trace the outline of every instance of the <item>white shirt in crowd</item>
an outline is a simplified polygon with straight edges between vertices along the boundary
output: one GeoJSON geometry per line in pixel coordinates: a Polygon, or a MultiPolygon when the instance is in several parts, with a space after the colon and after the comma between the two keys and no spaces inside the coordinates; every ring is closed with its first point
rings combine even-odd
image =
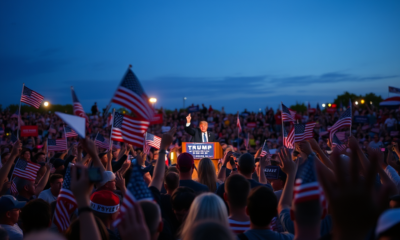
{"type": "Polygon", "coordinates": [[[55,196],[51,193],[51,189],[50,188],[45,190],[44,190],[39,194],[38,198],[41,199],[42,199],[50,204],[52,202],[57,200],[57,196],[55,196]]]}
{"type": "Polygon", "coordinates": [[[5,224],[0,224],[0,228],[2,228],[7,232],[9,239],[10,240],[22,240],[23,238],[23,233],[22,229],[17,225],[19,224],[12,225],[14,226],[5,224]]]}
{"type": "Polygon", "coordinates": [[[396,119],[392,118],[393,119],[388,118],[385,120],[385,125],[386,123],[387,127],[393,127],[396,123],[396,119]]]}

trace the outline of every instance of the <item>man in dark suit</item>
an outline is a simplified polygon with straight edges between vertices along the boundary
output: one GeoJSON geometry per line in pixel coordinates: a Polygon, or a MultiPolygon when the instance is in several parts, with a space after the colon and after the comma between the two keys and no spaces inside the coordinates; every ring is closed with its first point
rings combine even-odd
{"type": "Polygon", "coordinates": [[[200,128],[192,128],[190,127],[191,123],[191,116],[190,114],[185,118],[187,119],[187,123],[185,129],[185,130],[188,134],[192,136],[191,142],[215,142],[215,138],[213,133],[207,132],[208,127],[208,123],[205,121],[201,121],[199,127],[200,128]]]}

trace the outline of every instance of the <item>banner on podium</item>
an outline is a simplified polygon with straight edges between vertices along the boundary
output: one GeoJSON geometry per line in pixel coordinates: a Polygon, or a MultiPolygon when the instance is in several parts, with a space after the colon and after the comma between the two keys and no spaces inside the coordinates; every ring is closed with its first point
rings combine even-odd
{"type": "Polygon", "coordinates": [[[191,154],[192,155],[194,159],[209,158],[213,158],[215,153],[214,152],[214,144],[212,143],[187,143],[186,146],[186,152],[191,154]]]}

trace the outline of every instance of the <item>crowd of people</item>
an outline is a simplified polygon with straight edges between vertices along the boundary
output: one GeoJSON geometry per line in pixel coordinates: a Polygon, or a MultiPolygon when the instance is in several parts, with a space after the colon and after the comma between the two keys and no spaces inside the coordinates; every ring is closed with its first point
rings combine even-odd
{"type": "Polygon", "coordinates": [[[281,112],[269,108],[257,113],[247,111],[231,114],[202,106],[196,112],[158,110],[163,117],[163,123],[149,126],[148,132],[161,137],[160,149],[152,148],[148,155],[143,152],[143,147],[119,143],[109,150],[98,147],[93,139],[98,133],[109,139],[111,130],[109,118],[99,113],[96,104],[86,125],[87,138],[67,137],[67,151],[47,151],[47,139],[65,138],[64,123],[53,113],[22,112],[20,116],[6,109],[0,113],[1,157],[0,180],[0,239],[153,239],[309,239],[400,239],[400,164],[399,137],[400,109],[380,109],[374,106],[352,106],[352,117],[365,116],[363,123],[354,120],[351,129],[343,129],[340,135],[348,149],[340,150],[329,141],[328,128],[335,123],[344,109],[331,113],[317,109],[312,112],[297,113],[295,117],[298,122],[317,122],[312,138],[296,143],[293,150],[283,146],[282,125],[288,133],[291,127],[289,123],[282,124],[281,112]],[[184,131],[189,112],[191,116],[190,124],[195,128],[203,121],[208,121],[208,130],[222,146],[224,154],[216,169],[211,159],[203,157],[195,167],[193,156],[182,151],[182,142],[190,142],[191,136],[184,131]],[[60,231],[54,220],[60,191],[68,182],[77,206],[76,211],[70,214],[65,230],[60,231]],[[135,165],[141,168],[140,180],[146,185],[139,191],[150,192],[151,198],[137,201],[128,209],[124,203],[131,187],[131,176],[135,174],[135,165]],[[34,181],[12,176],[18,159],[40,166],[34,181]],[[16,137],[20,125],[38,125],[38,137],[16,137]],[[277,178],[267,178],[263,170],[270,166],[275,166],[280,170],[277,178]],[[306,187],[312,183],[313,194],[305,198],[301,184],[306,187]],[[97,168],[102,176],[100,181],[91,181],[93,168],[97,168]],[[177,158],[165,161],[169,151],[176,153],[177,158]],[[272,154],[261,155],[264,142],[272,154]],[[237,125],[238,116],[243,130],[239,133],[237,125]],[[113,225],[120,217],[120,224],[113,225]],[[197,170],[197,179],[192,177],[197,170]]]}

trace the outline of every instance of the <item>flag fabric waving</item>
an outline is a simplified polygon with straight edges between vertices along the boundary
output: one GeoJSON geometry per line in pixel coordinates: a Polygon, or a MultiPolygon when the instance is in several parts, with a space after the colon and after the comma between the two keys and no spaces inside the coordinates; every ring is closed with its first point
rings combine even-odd
{"type": "Polygon", "coordinates": [[[111,140],[115,141],[126,142],[133,145],[137,146],[141,146],[143,143],[143,136],[147,129],[150,124],[150,121],[141,120],[137,120],[130,116],[121,114],[116,112],[114,116],[114,124],[111,135],[111,140]]]}
{"type": "Polygon", "coordinates": [[[153,200],[152,194],[147,185],[143,179],[143,174],[137,162],[138,161],[134,161],[132,165],[132,172],[127,186],[127,190],[120,209],[120,213],[116,220],[112,223],[114,227],[118,225],[122,220],[123,215],[130,209],[131,209],[136,202],[140,200],[153,200]]]}
{"type": "Polygon", "coordinates": [[[161,148],[160,147],[161,142],[161,138],[152,134],[146,132],[145,134],[146,144],[157,149],[161,148]]]}
{"type": "Polygon", "coordinates": [[[282,113],[282,121],[286,122],[291,121],[295,122],[295,118],[296,112],[292,110],[291,110],[288,108],[282,103],[281,104],[282,110],[281,115],[282,113]]]}
{"type": "Polygon", "coordinates": [[[70,217],[77,207],[77,203],[71,190],[70,191],[71,179],[71,164],[69,164],[66,171],[63,184],[57,199],[54,215],[54,224],[58,227],[59,232],[63,232],[69,227],[70,223],[70,217]]]}
{"type": "Polygon", "coordinates": [[[111,101],[124,107],[130,110],[140,119],[147,120],[149,121],[153,119],[154,111],[150,103],[148,98],[143,89],[139,81],[133,72],[129,68],[123,79],[121,83],[117,89],[114,96],[111,101]]]}
{"type": "Polygon", "coordinates": [[[396,88],[396,87],[389,86],[389,92],[394,93],[400,94],[400,88],[396,88]]]}
{"type": "Polygon", "coordinates": [[[293,126],[289,132],[288,134],[285,128],[284,129],[284,137],[283,142],[285,147],[289,149],[294,149],[294,127],[293,126]]]}
{"type": "Polygon", "coordinates": [[[301,124],[294,124],[294,141],[295,143],[312,138],[313,136],[313,130],[316,124],[315,122],[311,122],[313,123],[301,124]]]}
{"type": "Polygon", "coordinates": [[[269,158],[271,154],[269,153],[269,149],[267,144],[266,143],[265,141],[260,155],[260,157],[268,156],[269,158]]]}
{"type": "Polygon", "coordinates": [[[337,148],[341,151],[346,149],[348,147],[340,141],[336,134],[333,134],[332,142],[332,146],[336,146],[334,147],[337,148]]]}
{"type": "Polygon", "coordinates": [[[242,131],[242,129],[239,116],[239,111],[237,115],[237,121],[238,133],[239,135],[242,131]]]}
{"type": "Polygon", "coordinates": [[[41,166],[38,164],[21,159],[19,159],[16,164],[13,173],[12,178],[17,177],[18,177],[32,181],[35,181],[37,176],[37,172],[38,172],[41,166]]]}
{"type": "Polygon", "coordinates": [[[32,90],[24,86],[21,98],[21,102],[28,104],[38,109],[39,108],[42,101],[43,101],[44,97],[35,91],[32,90]]]}
{"type": "Polygon", "coordinates": [[[315,200],[319,200],[321,204],[323,211],[323,216],[325,216],[327,211],[327,204],[325,196],[322,188],[318,182],[315,167],[315,162],[314,157],[307,159],[305,163],[300,167],[298,172],[296,178],[293,197],[295,204],[315,200]]]}
{"type": "Polygon", "coordinates": [[[101,148],[108,149],[109,149],[109,144],[110,144],[107,138],[106,140],[103,135],[99,133],[98,133],[95,140],[95,145],[101,148]]]}
{"type": "Polygon", "coordinates": [[[81,104],[78,99],[74,90],[73,87],[71,87],[71,91],[73,103],[73,114],[75,115],[86,119],[86,122],[89,122],[89,120],[81,104]]]}
{"type": "Polygon", "coordinates": [[[67,144],[66,139],[48,139],[48,151],[63,151],[67,150],[67,144]]]}
{"type": "Polygon", "coordinates": [[[120,113],[116,112],[114,114],[113,122],[113,126],[111,134],[111,140],[116,141],[123,142],[122,131],[122,123],[124,115],[120,113]]]}
{"type": "Polygon", "coordinates": [[[79,135],[71,128],[67,126],[65,126],[65,137],[74,137],[79,135]]]}
{"type": "Polygon", "coordinates": [[[345,127],[351,127],[352,117],[351,107],[348,107],[345,112],[340,116],[338,120],[332,127],[328,128],[328,130],[330,133],[330,139],[332,143],[333,138],[333,134],[337,132],[340,128],[345,127]]]}
{"type": "Polygon", "coordinates": [[[15,183],[12,179],[10,189],[11,195],[16,196],[19,194],[15,183]]]}

